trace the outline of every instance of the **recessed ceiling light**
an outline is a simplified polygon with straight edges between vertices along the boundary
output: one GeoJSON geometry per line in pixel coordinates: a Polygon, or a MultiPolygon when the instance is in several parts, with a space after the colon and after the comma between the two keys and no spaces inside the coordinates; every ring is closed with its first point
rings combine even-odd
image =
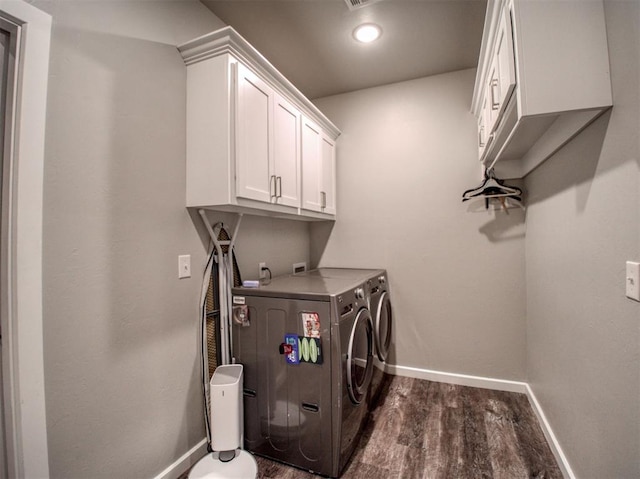
{"type": "Polygon", "coordinates": [[[375,24],[369,23],[364,24],[360,25],[353,31],[353,35],[355,39],[361,42],[366,43],[372,42],[380,37],[382,33],[381,27],[375,24]]]}

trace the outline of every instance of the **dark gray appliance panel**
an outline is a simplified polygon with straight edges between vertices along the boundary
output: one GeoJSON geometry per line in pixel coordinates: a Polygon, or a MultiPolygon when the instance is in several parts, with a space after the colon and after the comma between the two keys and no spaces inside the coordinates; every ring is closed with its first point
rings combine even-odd
{"type": "Polygon", "coordinates": [[[250,326],[233,325],[233,351],[236,361],[244,365],[245,375],[245,446],[250,451],[327,475],[331,474],[331,450],[332,432],[331,409],[330,302],[246,296],[245,300],[249,313],[250,326]],[[279,351],[287,333],[304,336],[302,313],[318,313],[320,320],[320,338],[323,358],[322,365],[304,362],[290,365],[279,351]]]}
{"type": "MultiPolygon", "coordinates": [[[[244,436],[245,448],[249,450],[253,450],[262,442],[259,427],[249,426],[259,424],[258,403],[258,370],[257,366],[258,362],[258,332],[257,323],[252,322],[250,327],[242,327],[234,322],[232,330],[233,338],[233,353],[237,363],[243,364],[244,415],[244,436]]],[[[249,307],[249,318],[256,318],[258,313],[255,307],[249,307]]]]}

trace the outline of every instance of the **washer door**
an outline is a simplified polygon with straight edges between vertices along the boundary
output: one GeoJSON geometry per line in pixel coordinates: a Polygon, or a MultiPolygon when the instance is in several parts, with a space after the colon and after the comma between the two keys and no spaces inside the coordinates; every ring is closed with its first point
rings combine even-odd
{"type": "Polygon", "coordinates": [[[376,313],[375,328],[375,333],[376,349],[377,355],[380,361],[385,361],[391,344],[392,320],[392,311],[391,302],[388,294],[385,290],[381,295],[376,313]]]}
{"type": "Polygon", "coordinates": [[[355,404],[360,404],[365,397],[370,383],[373,370],[373,328],[371,316],[368,310],[363,307],[358,313],[352,327],[347,354],[346,374],[347,378],[347,388],[351,401],[355,404]]]}

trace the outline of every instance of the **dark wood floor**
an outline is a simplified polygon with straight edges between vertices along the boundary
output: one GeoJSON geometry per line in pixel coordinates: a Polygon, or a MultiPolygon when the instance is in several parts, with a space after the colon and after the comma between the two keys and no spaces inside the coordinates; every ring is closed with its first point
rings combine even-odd
{"type": "MultiPolygon", "coordinates": [[[[481,389],[388,375],[383,379],[383,393],[363,433],[358,447],[341,477],[345,479],[386,479],[391,478],[418,479],[494,478],[499,479],[533,478],[540,479],[562,479],[561,473],[526,396],[522,394],[481,389]]],[[[306,479],[322,477],[257,456],[260,479],[306,479]]]]}

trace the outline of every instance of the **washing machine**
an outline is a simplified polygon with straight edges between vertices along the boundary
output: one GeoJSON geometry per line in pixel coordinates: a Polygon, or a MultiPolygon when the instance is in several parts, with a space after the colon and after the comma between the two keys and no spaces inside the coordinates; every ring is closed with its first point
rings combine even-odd
{"type": "Polygon", "coordinates": [[[370,408],[375,407],[375,403],[380,400],[383,373],[388,355],[391,346],[393,315],[390,293],[386,270],[381,269],[331,268],[320,268],[297,274],[301,277],[340,278],[351,278],[365,283],[365,294],[367,302],[372,317],[375,354],[374,368],[371,382],[370,403],[370,408]]]}
{"type": "Polygon", "coordinates": [[[254,453],[326,476],[338,477],[346,465],[356,446],[367,417],[374,354],[373,323],[366,294],[367,282],[359,278],[288,275],[276,278],[258,288],[234,288],[232,340],[234,361],[244,365],[244,432],[245,448],[254,453]]]}

